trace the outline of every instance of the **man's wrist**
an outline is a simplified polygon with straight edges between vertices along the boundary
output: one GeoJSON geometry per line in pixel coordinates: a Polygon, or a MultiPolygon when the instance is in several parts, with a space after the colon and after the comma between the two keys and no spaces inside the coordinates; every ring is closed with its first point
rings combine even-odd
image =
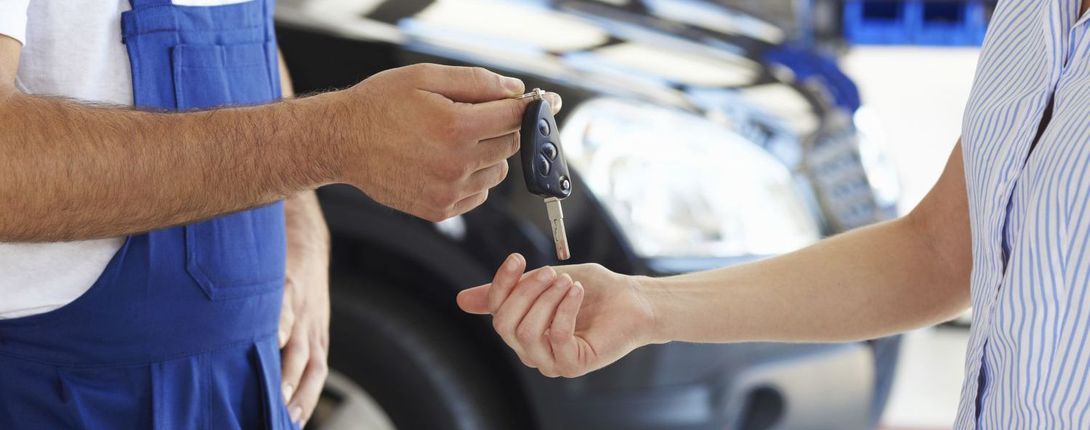
{"type": "Polygon", "coordinates": [[[345,181],[346,146],[350,140],[345,134],[351,129],[358,129],[345,124],[348,110],[344,108],[344,95],[339,91],[301,98],[284,101],[283,122],[291,132],[283,133],[281,138],[292,140],[286,145],[294,145],[292,161],[299,166],[313,187],[345,181]]]}

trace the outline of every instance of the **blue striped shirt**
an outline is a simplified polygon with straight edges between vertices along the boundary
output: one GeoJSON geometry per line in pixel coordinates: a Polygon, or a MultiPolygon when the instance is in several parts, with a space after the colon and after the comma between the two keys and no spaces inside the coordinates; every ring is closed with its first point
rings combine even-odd
{"type": "Polygon", "coordinates": [[[1090,20],[1079,16],[1080,0],[1001,0],[993,16],[963,120],[962,140],[972,236],[973,269],[970,283],[974,316],[966,362],[966,374],[955,428],[962,429],[1090,429],[1090,268],[1090,91],[1090,20]]]}

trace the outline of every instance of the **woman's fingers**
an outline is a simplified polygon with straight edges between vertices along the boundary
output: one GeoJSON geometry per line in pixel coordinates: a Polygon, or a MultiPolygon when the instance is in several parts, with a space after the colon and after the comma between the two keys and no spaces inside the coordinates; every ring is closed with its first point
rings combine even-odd
{"type": "Polygon", "coordinates": [[[550,377],[558,376],[554,369],[553,356],[546,333],[551,323],[556,309],[573,285],[573,281],[569,275],[565,274],[559,277],[534,301],[526,314],[522,319],[515,332],[516,338],[528,359],[532,360],[542,373],[550,377]]]}
{"type": "Polygon", "coordinates": [[[526,267],[526,261],[524,257],[516,253],[508,256],[508,257],[497,272],[494,278],[488,293],[489,305],[489,312],[494,314],[505,301],[513,289],[519,282],[526,267]]]}
{"type": "Polygon", "coordinates": [[[582,362],[579,356],[579,347],[574,335],[578,313],[584,296],[584,288],[580,282],[575,282],[573,287],[568,290],[556,308],[549,330],[548,340],[555,362],[555,370],[560,376],[567,377],[579,376],[584,373],[582,362]]]}
{"type": "MultiPolygon", "coordinates": [[[[529,273],[513,290],[493,314],[493,325],[496,331],[511,348],[515,350],[525,364],[533,365],[517,339],[516,330],[533,303],[544,290],[551,285],[556,278],[556,271],[550,267],[544,267],[529,273]]],[[[496,289],[495,282],[492,289],[496,289]]]]}
{"type": "Polygon", "coordinates": [[[492,284],[483,285],[466,289],[457,294],[456,301],[459,308],[468,313],[480,315],[489,314],[489,290],[492,284]]]}
{"type": "Polygon", "coordinates": [[[492,283],[463,291],[458,297],[458,304],[462,309],[472,313],[492,313],[495,330],[527,366],[539,368],[545,376],[577,376],[584,373],[579,342],[574,335],[577,316],[585,294],[582,284],[574,281],[567,273],[559,277],[552,267],[544,267],[526,273],[526,259],[518,254],[511,254],[497,271],[492,283]]]}

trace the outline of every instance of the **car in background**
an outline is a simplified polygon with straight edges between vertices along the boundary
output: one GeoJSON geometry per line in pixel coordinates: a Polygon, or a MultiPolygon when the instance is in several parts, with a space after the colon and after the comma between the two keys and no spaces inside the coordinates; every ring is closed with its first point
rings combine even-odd
{"type": "MultiPolygon", "coordinates": [[[[350,86],[381,70],[422,62],[485,67],[562,95],[565,107],[557,118],[576,189],[564,203],[573,263],[595,262],[621,273],[660,276],[727,266],[797,249],[830,234],[892,216],[897,189],[878,147],[860,130],[858,94],[831,60],[790,44],[775,26],[717,3],[700,1],[281,0],[276,13],[280,45],[298,93],[350,86]]],[[[718,345],[675,343],[644,347],[605,369],[574,379],[549,379],[522,365],[493,332],[487,318],[462,314],[453,303],[456,291],[489,281],[495,268],[510,251],[523,253],[532,267],[555,263],[543,202],[526,191],[519,162],[512,162],[510,175],[480,208],[440,223],[431,223],[385,208],[349,186],[329,186],[318,191],[333,237],[331,364],[333,374],[311,427],[359,428],[366,419],[379,429],[849,429],[873,427],[885,404],[900,339],[820,345],[761,343],[718,345]]]]}

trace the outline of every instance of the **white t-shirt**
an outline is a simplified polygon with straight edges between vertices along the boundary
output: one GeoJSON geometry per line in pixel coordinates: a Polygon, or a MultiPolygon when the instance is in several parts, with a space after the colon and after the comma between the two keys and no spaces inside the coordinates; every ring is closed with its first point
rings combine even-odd
{"type": "MultiPolygon", "coordinates": [[[[28,94],[61,96],[82,101],[132,106],[131,74],[125,46],[121,41],[120,14],[130,8],[128,0],[0,0],[0,33],[23,42],[16,82],[18,88],[28,94]]],[[[0,243],[0,318],[11,318],[47,312],[71,302],[89,289],[123,243],[123,238],[56,243],[0,243]]]]}
{"type": "MultiPolygon", "coordinates": [[[[0,0],[0,34],[19,40],[23,45],[15,85],[27,94],[58,96],[100,104],[133,106],[132,76],[129,67],[129,55],[121,41],[121,13],[131,8],[128,0],[0,0]]],[[[52,311],[81,296],[90,288],[124,242],[124,238],[48,243],[0,243],[0,320],[52,311]]],[[[173,0],[173,4],[199,7],[245,2],[250,0],[173,0]]]]}
{"type": "MultiPolygon", "coordinates": [[[[133,102],[130,66],[126,48],[121,39],[120,15],[131,7],[128,0],[0,0],[0,33],[23,43],[16,86],[26,94],[61,96],[87,102],[131,106],[133,102]]],[[[123,242],[124,238],[55,243],[0,243],[0,320],[47,312],[75,300],[92,286],[123,242]]],[[[196,7],[238,3],[247,0],[174,0],[173,4],[196,7]]]]}

